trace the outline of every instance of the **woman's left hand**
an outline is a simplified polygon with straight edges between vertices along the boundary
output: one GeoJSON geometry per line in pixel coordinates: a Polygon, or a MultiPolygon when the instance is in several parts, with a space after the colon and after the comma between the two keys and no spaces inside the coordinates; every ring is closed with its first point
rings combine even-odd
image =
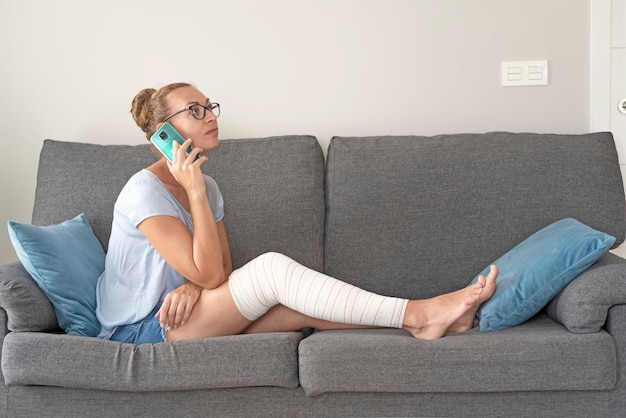
{"type": "Polygon", "coordinates": [[[155,317],[159,318],[162,327],[167,327],[168,330],[172,330],[186,324],[191,314],[193,309],[201,294],[203,288],[188,280],[187,282],[166,295],[162,305],[155,317]]]}

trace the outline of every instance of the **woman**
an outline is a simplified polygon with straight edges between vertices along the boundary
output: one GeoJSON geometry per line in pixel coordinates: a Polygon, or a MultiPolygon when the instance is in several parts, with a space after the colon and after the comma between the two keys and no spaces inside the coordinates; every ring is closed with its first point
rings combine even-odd
{"type": "Polygon", "coordinates": [[[262,255],[236,271],[232,271],[231,257],[223,219],[223,200],[215,181],[201,172],[201,165],[208,160],[204,153],[218,146],[218,125],[219,107],[193,86],[185,83],[175,83],[157,90],[145,89],[134,98],[131,112],[137,124],[149,138],[167,120],[188,140],[181,146],[174,144],[172,163],[164,158],[136,174],[128,181],[116,201],[105,271],[97,283],[97,315],[103,327],[99,337],[140,344],[249,333],[298,330],[307,327],[326,329],[366,327],[389,327],[404,328],[418,338],[431,339],[442,337],[447,331],[464,331],[471,328],[477,308],[494,293],[497,268],[492,266],[489,274],[470,286],[455,292],[424,300],[408,300],[374,294],[309,269],[280,254],[272,253],[262,255]],[[186,153],[190,145],[194,150],[186,153]]]}

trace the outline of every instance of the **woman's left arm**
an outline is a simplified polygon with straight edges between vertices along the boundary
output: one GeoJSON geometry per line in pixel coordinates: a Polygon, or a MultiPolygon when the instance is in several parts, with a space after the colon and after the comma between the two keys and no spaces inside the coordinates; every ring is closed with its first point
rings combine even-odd
{"type": "MultiPolygon", "coordinates": [[[[182,285],[166,295],[162,305],[156,315],[159,319],[166,311],[167,314],[162,323],[167,325],[170,329],[175,329],[186,323],[190,316],[196,303],[200,296],[203,289],[202,287],[188,280],[182,285]]],[[[223,259],[223,265],[225,277],[228,278],[232,272],[232,260],[223,219],[216,224],[222,249],[223,259]]]]}

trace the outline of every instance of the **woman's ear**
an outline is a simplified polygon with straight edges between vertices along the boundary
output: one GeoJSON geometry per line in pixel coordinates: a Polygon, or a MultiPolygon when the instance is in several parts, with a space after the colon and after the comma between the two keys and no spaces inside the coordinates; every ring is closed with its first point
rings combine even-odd
{"type": "Polygon", "coordinates": [[[156,126],[156,130],[158,130],[162,127],[160,126],[163,126],[164,122],[159,122],[156,126]]]}

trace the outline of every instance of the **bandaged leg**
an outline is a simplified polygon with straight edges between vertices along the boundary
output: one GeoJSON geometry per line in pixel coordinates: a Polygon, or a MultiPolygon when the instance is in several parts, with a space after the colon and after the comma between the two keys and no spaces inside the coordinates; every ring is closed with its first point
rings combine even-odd
{"type": "Polygon", "coordinates": [[[337,323],[371,326],[402,328],[405,313],[408,300],[383,296],[366,291],[303,266],[282,254],[268,253],[258,257],[231,274],[229,281],[230,290],[236,305],[241,313],[248,319],[253,321],[259,318],[275,305],[280,304],[311,317],[337,323]]]}

